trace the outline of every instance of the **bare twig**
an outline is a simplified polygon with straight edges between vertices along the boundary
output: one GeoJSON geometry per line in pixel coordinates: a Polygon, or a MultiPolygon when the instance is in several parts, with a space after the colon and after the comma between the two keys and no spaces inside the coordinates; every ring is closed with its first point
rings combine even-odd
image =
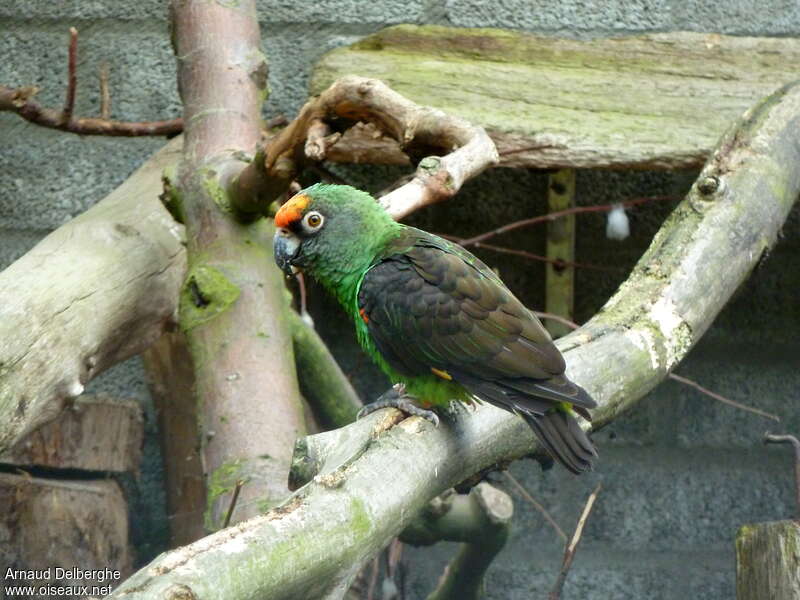
{"type": "Polygon", "coordinates": [[[379,557],[377,556],[372,559],[371,564],[371,569],[368,587],[367,591],[366,600],[374,600],[374,596],[376,585],[378,580],[379,568],[379,557]]]}
{"type": "MultiPolygon", "coordinates": [[[[550,263],[564,267],[568,266],[590,270],[611,271],[617,271],[622,269],[615,267],[609,267],[587,263],[568,261],[561,259],[555,259],[522,250],[498,246],[477,242],[473,246],[500,253],[512,255],[540,262],[550,263]]],[[[459,237],[448,234],[443,234],[439,233],[437,235],[456,242],[462,245],[459,237]]]]}
{"type": "Polygon", "coordinates": [[[567,575],[575,556],[582,534],[583,530],[598,494],[603,484],[599,483],[587,500],[573,535],[565,550],[562,566],[554,587],[549,596],[549,600],[559,600],[567,575]]]}
{"type": "Polygon", "coordinates": [[[685,377],[670,373],[669,378],[694,388],[704,394],[716,400],[742,410],[749,412],[780,422],[780,418],[778,416],[754,407],[748,406],[732,400],[726,397],[707,389],[696,382],[685,377]]]}
{"type": "Polygon", "coordinates": [[[504,475],[526,501],[533,505],[535,509],[541,513],[544,518],[553,528],[565,543],[567,541],[567,537],[564,531],[546,509],[546,508],[533,498],[531,494],[507,471],[505,471],[504,475]]]}
{"type": "Polygon", "coordinates": [[[74,109],[75,97],[76,97],[77,79],[76,71],[77,65],[77,50],[78,32],[76,28],[72,27],[69,29],[70,39],[68,50],[68,75],[67,88],[64,108],[62,114],[63,122],[67,123],[71,120],[74,109]]]}
{"type": "MultiPolygon", "coordinates": [[[[595,212],[609,212],[616,204],[608,204],[606,205],[584,206],[573,207],[568,209],[513,222],[492,230],[467,239],[458,240],[459,244],[466,247],[479,243],[496,236],[510,231],[540,223],[551,221],[571,214],[595,212]]],[[[673,196],[654,196],[633,199],[620,203],[623,207],[629,207],[641,204],[659,201],[675,201],[680,199],[673,196]]]]}
{"type": "Polygon", "coordinates": [[[552,313],[541,311],[532,311],[538,318],[543,319],[548,319],[556,321],[563,324],[572,329],[577,329],[580,327],[576,323],[566,318],[552,313]]]}
{"type": "Polygon", "coordinates": [[[110,119],[111,109],[111,99],[109,85],[109,78],[110,72],[108,62],[103,62],[100,67],[99,72],[100,98],[100,118],[106,120],[110,119]]]}
{"type": "Polygon", "coordinates": [[[795,455],[794,469],[795,477],[795,499],[796,503],[797,519],[800,520],[800,441],[795,436],[789,435],[776,435],[765,432],[764,439],[764,443],[790,443],[793,447],[795,455]]]}
{"type": "Polygon", "coordinates": [[[67,123],[64,119],[63,111],[43,107],[31,99],[38,89],[32,86],[13,88],[0,85],[0,111],[14,112],[24,119],[40,126],[83,135],[100,135],[124,137],[151,136],[166,136],[180,133],[183,128],[183,122],[181,118],[160,121],[138,122],[117,121],[100,118],[73,117],[67,123]]]}
{"type": "Polygon", "coordinates": [[[224,522],[222,527],[225,528],[229,526],[231,521],[232,516],[236,506],[239,496],[240,491],[244,483],[244,480],[237,480],[228,509],[225,516],[224,522]]]}

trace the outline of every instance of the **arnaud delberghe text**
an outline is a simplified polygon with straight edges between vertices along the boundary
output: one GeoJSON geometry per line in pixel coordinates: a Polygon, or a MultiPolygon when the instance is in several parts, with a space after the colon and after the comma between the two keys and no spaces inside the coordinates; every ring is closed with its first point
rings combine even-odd
{"type": "Polygon", "coordinates": [[[15,570],[10,567],[6,570],[5,577],[6,580],[84,580],[101,583],[110,580],[119,580],[121,576],[121,571],[107,568],[101,569],[83,569],[76,567],[71,568],[53,567],[49,567],[45,569],[27,570],[15,570]]]}

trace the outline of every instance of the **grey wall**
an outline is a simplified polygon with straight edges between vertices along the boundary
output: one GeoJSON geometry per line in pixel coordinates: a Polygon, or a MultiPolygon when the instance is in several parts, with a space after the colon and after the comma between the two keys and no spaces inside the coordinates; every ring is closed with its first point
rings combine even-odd
{"type": "MultiPolygon", "coordinates": [[[[792,514],[789,454],[760,446],[761,433],[776,424],[708,399],[672,381],[656,389],[635,410],[595,435],[602,456],[598,471],[577,479],[556,468],[543,474],[536,464],[516,463],[511,470],[568,531],[573,527],[585,499],[598,480],[604,485],[565,590],[564,598],[730,598],[734,595],[733,536],[740,523],[781,519],[792,514]]],[[[385,25],[405,22],[518,28],[546,34],[585,37],[683,29],[745,35],[800,35],[800,4],[796,0],[651,2],[647,0],[598,2],[501,0],[322,1],[258,2],[265,49],[269,56],[271,96],[264,113],[293,115],[304,99],[310,63],[328,49],[351,42],[385,25]]],[[[40,101],[55,107],[62,103],[68,26],[80,29],[78,114],[89,115],[98,111],[97,68],[102,61],[110,63],[114,117],[132,120],[170,118],[180,112],[167,31],[165,2],[4,0],[0,7],[0,84],[40,86],[40,101]]],[[[795,299],[800,282],[798,216],[795,212],[778,247],[753,275],[684,364],[677,371],[735,399],[781,415],[780,430],[800,432],[800,418],[794,404],[800,382],[800,316],[795,299]]],[[[51,230],[103,197],[163,141],[84,138],[40,129],[6,113],[0,116],[0,264],[6,265],[51,230]]],[[[523,170],[490,172],[467,185],[456,202],[424,210],[413,222],[432,231],[467,234],[544,211],[545,175],[523,170]]],[[[487,597],[501,599],[543,597],[554,580],[562,548],[539,514],[513,493],[516,501],[515,534],[488,576],[487,597]]],[[[109,371],[90,387],[140,399],[150,415],[142,479],[127,484],[132,510],[133,535],[141,561],[164,548],[166,526],[156,434],[140,360],[134,359],[109,371]]],[[[631,214],[633,237],[621,243],[605,240],[601,215],[579,217],[578,260],[618,267],[616,272],[578,271],[578,320],[586,320],[612,292],[644,248],[670,206],[642,207],[631,214]]],[[[590,205],[652,194],[684,194],[694,174],[580,172],[578,178],[578,202],[590,205]]],[[[381,391],[386,384],[355,347],[352,336],[318,290],[311,289],[312,309],[321,332],[334,343],[336,354],[367,398],[381,391]]],[[[533,308],[543,305],[541,265],[485,254],[481,257],[498,268],[511,287],[533,308]]],[[[442,543],[431,549],[408,551],[410,598],[424,598],[454,548],[442,543]]],[[[362,187],[378,189],[398,173],[388,169],[349,168],[339,172],[362,187]]],[[[503,243],[534,251],[543,248],[540,229],[509,236],[503,243]]]]}

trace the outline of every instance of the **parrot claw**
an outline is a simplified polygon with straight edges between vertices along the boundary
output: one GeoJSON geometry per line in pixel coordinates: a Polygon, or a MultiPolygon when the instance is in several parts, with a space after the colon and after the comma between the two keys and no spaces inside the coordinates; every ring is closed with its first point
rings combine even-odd
{"type": "Polygon", "coordinates": [[[373,402],[363,407],[357,414],[357,420],[378,410],[385,408],[395,408],[409,415],[420,417],[430,422],[438,428],[440,420],[437,414],[433,411],[424,409],[418,406],[413,402],[414,398],[405,394],[405,386],[401,384],[397,384],[392,388],[373,402]]]}

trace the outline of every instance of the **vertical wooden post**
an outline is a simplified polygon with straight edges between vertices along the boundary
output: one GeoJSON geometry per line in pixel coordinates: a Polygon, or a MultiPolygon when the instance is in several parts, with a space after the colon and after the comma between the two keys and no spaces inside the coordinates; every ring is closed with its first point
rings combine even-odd
{"type": "Polygon", "coordinates": [[[737,534],[736,541],[736,566],[737,600],[795,600],[800,597],[800,526],[796,521],[786,520],[742,526],[737,534]]]}
{"type": "MultiPolygon", "coordinates": [[[[574,267],[556,263],[547,263],[546,268],[546,288],[545,311],[573,320],[574,302],[574,267]]],[[[548,223],[547,233],[546,256],[551,259],[574,262],[575,230],[575,218],[573,214],[548,223]]],[[[575,184],[575,169],[561,169],[549,175],[548,196],[548,212],[560,211],[574,206],[575,184]]],[[[544,325],[555,339],[571,331],[566,325],[553,320],[547,320],[544,325]]]]}

